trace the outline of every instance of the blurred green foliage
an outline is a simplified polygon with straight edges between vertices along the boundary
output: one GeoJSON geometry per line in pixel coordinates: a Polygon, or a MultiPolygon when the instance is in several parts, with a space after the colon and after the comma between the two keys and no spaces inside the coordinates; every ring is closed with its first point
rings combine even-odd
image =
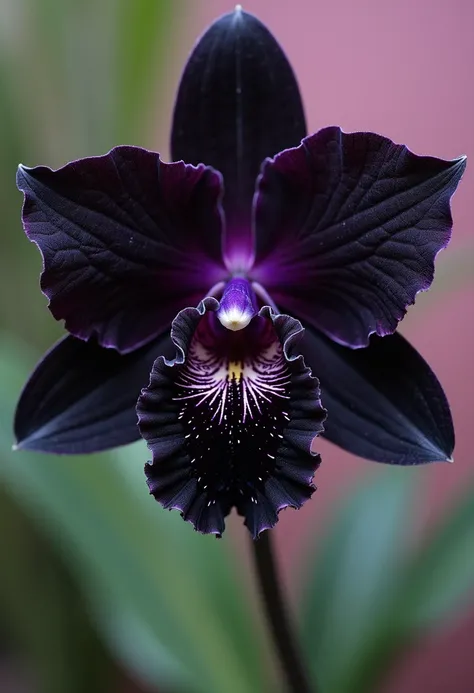
{"type": "Polygon", "coordinates": [[[1,621],[15,644],[29,663],[40,690],[52,693],[99,693],[113,690],[117,681],[117,669],[100,640],[91,619],[85,600],[77,590],[76,581],[58,553],[21,511],[6,489],[0,489],[0,552],[3,559],[0,574],[0,599],[1,621]]]}
{"type": "Polygon", "coordinates": [[[470,487],[424,543],[417,545],[413,543],[415,521],[416,495],[421,469],[385,468],[369,483],[363,483],[338,511],[317,554],[312,555],[302,596],[302,637],[313,673],[326,693],[375,693],[397,659],[425,629],[438,625],[462,606],[471,603],[474,594],[474,487],[470,487]]]}
{"type": "MultiPolygon", "coordinates": [[[[68,459],[11,452],[13,407],[22,385],[42,350],[61,333],[61,327],[46,317],[45,301],[38,289],[39,255],[21,232],[19,217],[21,198],[13,182],[17,163],[60,165],[73,158],[101,153],[122,142],[154,147],[159,122],[158,97],[181,13],[190,7],[182,0],[2,0],[0,7],[0,204],[2,212],[0,376],[0,535],[0,624],[31,664],[41,693],[105,693],[118,690],[119,666],[127,668],[148,691],[167,690],[202,693],[260,693],[273,678],[263,671],[267,663],[261,629],[247,600],[239,565],[230,543],[196,535],[176,514],[160,511],[146,493],[142,471],[147,451],[139,444],[110,454],[68,459]]],[[[409,552],[415,470],[382,470],[376,482],[359,490],[337,514],[318,552],[313,546],[302,598],[302,638],[309,662],[321,680],[323,693],[368,693],[375,690],[388,666],[420,630],[438,623],[469,597],[474,579],[474,494],[471,490],[418,552],[409,552]]],[[[453,257],[452,275],[459,278],[457,258],[453,257]]]]}

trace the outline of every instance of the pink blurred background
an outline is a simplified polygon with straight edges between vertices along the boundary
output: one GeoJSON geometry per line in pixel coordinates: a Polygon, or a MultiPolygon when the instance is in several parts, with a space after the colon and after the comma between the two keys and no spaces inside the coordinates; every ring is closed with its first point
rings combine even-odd
{"type": "MultiPolygon", "coordinates": [[[[310,133],[326,125],[338,125],[347,131],[367,130],[381,133],[419,153],[451,159],[463,154],[474,159],[474,104],[472,68],[474,64],[474,4],[469,0],[351,0],[274,2],[270,0],[247,0],[242,8],[258,16],[267,25],[285,50],[299,80],[310,133]]],[[[402,324],[402,330],[433,368],[445,389],[452,406],[456,430],[455,465],[435,464],[424,469],[425,488],[420,503],[420,529],[425,532],[468,478],[473,479],[471,426],[474,397],[472,374],[474,345],[474,324],[472,310],[474,295],[474,240],[471,229],[474,206],[470,165],[453,202],[454,230],[450,248],[438,257],[435,283],[429,294],[421,295],[402,324]]],[[[468,693],[474,690],[474,612],[461,615],[456,623],[442,632],[432,633],[413,648],[389,678],[383,693],[468,693]]],[[[317,475],[318,493],[300,512],[286,512],[276,530],[281,557],[290,589],[295,589],[296,579],[292,566],[297,566],[309,535],[321,528],[336,499],[344,495],[355,481],[373,472],[376,465],[353,457],[322,441],[318,447],[324,461],[317,475]]],[[[186,58],[197,38],[216,17],[234,8],[224,0],[188,3],[188,13],[179,20],[182,33],[169,64],[167,84],[170,92],[167,102],[169,128],[173,92],[186,58]]]]}

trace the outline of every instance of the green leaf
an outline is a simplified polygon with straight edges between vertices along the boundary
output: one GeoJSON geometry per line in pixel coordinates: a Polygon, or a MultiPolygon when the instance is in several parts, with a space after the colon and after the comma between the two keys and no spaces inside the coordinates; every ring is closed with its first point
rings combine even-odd
{"type": "MultiPolygon", "coordinates": [[[[153,106],[157,101],[157,84],[161,84],[167,73],[172,48],[170,38],[176,41],[177,21],[188,8],[179,0],[168,1],[158,0],[118,0],[116,16],[117,27],[116,34],[116,66],[118,77],[116,111],[115,116],[117,141],[126,143],[132,134],[140,139],[143,131],[156,131],[157,122],[151,122],[151,118],[157,119],[159,114],[153,106]]],[[[150,146],[150,142],[144,140],[133,143],[150,146]]],[[[168,145],[160,142],[160,151],[168,145]]]]}
{"type": "Polygon", "coordinates": [[[118,676],[117,667],[105,651],[93,627],[83,599],[57,552],[52,549],[38,530],[25,516],[5,491],[0,488],[0,553],[3,557],[0,575],[0,606],[2,618],[2,628],[6,626],[9,637],[21,651],[31,669],[39,691],[49,693],[101,693],[105,690],[110,690],[118,676]]]}
{"type": "Polygon", "coordinates": [[[158,640],[154,631],[141,619],[133,608],[122,602],[119,606],[108,591],[102,589],[93,578],[89,581],[85,575],[82,583],[86,585],[85,598],[97,624],[104,641],[120,660],[139,680],[144,682],[147,689],[153,690],[166,684],[178,686],[181,691],[195,690],[187,682],[187,674],[183,669],[183,664],[158,640]]]}
{"type": "MultiPolygon", "coordinates": [[[[141,446],[124,449],[117,458],[112,455],[64,458],[10,452],[11,438],[10,428],[14,401],[27,374],[20,345],[4,338],[0,350],[0,453],[4,459],[0,473],[8,487],[25,509],[44,525],[52,540],[60,545],[79,579],[92,606],[101,603],[100,595],[108,595],[108,602],[101,615],[96,608],[100,623],[104,624],[104,613],[110,612],[110,604],[119,614],[118,621],[124,626],[129,618],[134,632],[149,640],[148,652],[155,652],[155,660],[148,670],[133,655],[134,644],[127,650],[129,662],[136,661],[137,672],[148,677],[156,676],[155,684],[173,684],[190,691],[240,693],[261,689],[258,641],[238,581],[238,570],[232,565],[227,542],[197,535],[177,514],[164,512],[148,494],[143,477],[144,454],[141,446]]],[[[121,651],[128,645],[122,631],[121,651]]],[[[110,641],[110,626],[103,631],[110,641]]]]}
{"type": "Polygon", "coordinates": [[[301,605],[303,634],[307,658],[313,667],[313,673],[324,693],[355,693],[359,691],[366,693],[370,689],[359,686],[358,680],[366,680],[367,661],[372,659],[374,650],[385,644],[386,615],[393,603],[399,581],[404,573],[403,537],[411,522],[411,492],[414,486],[416,473],[413,469],[381,469],[374,481],[365,482],[343,507],[324,539],[320,550],[313,556],[301,605]]]}
{"type": "Polygon", "coordinates": [[[414,554],[397,609],[400,626],[406,632],[426,628],[435,624],[452,612],[472,601],[474,597],[474,490],[472,486],[456,504],[452,511],[447,515],[434,532],[429,541],[414,554]]]}

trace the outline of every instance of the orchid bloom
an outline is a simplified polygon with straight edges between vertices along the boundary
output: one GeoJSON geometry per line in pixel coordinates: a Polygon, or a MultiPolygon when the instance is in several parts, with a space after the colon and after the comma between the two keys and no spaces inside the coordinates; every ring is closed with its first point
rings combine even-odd
{"type": "Polygon", "coordinates": [[[74,161],[55,171],[47,167],[19,168],[17,185],[24,194],[23,221],[27,237],[38,245],[45,263],[40,282],[53,316],[71,333],[51,349],[33,372],[20,398],[15,424],[18,447],[56,453],[88,453],[145,438],[153,457],[145,467],[150,492],[166,508],[175,508],[201,532],[222,535],[226,515],[235,506],[254,537],[276,524],[281,508],[299,507],[314,493],[313,477],[320,460],[311,445],[318,434],[363,457],[388,463],[415,464],[450,458],[454,442],[451,416],[442,388],[425,362],[395,330],[407,308],[432,283],[435,256],[449,241],[452,224],[450,201],[465,168],[465,158],[448,161],[419,155],[372,132],[348,134],[330,126],[308,137],[298,85],[284,53],[263,24],[239,8],[215,22],[198,42],[186,66],[177,95],[171,137],[172,163],[164,163],[158,154],[137,147],[118,146],[105,155],[74,161]]]}

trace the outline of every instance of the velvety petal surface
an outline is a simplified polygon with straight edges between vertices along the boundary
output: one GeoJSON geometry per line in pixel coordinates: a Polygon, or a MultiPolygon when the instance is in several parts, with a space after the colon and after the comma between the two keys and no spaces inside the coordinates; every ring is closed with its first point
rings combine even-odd
{"type": "Polygon", "coordinates": [[[222,215],[220,201],[222,183],[220,174],[209,168],[178,163],[168,164],[161,162],[158,154],[134,147],[120,146],[105,155],[75,161],[55,171],[42,166],[30,169],[20,166],[17,179],[18,186],[24,193],[23,222],[27,236],[39,246],[44,262],[41,285],[55,319],[65,319],[65,326],[72,334],[83,339],[97,337],[99,344],[126,352],[139,347],[164,331],[178,311],[188,305],[196,305],[222,277],[221,252],[222,215]]]}
{"type": "Polygon", "coordinates": [[[306,134],[304,114],[298,86],[292,69],[280,46],[265,26],[255,17],[237,8],[215,22],[200,39],[194,49],[184,70],[175,106],[171,142],[172,159],[197,164],[202,162],[221,171],[225,182],[224,204],[228,226],[225,241],[225,257],[230,268],[245,269],[249,264],[253,250],[253,240],[251,226],[251,206],[256,180],[263,160],[289,147],[297,146],[306,134]]]}
{"type": "Polygon", "coordinates": [[[143,390],[137,406],[140,430],[153,454],[153,460],[144,467],[150,491],[165,508],[175,508],[200,532],[221,535],[225,527],[224,519],[233,506],[237,508],[254,538],[262,531],[275,525],[280,509],[289,506],[297,508],[313,493],[312,479],[320,457],[311,453],[311,442],[321,430],[326,411],[320,405],[318,382],[310,373],[296,349],[303,330],[299,322],[287,316],[274,315],[267,306],[244,329],[234,332],[223,327],[215,316],[219,306],[215,299],[206,299],[197,309],[191,308],[182,311],[173,323],[172,338],[179,352],[174,360],[156,359],[149,386],[143,390]]]}
{"type": "Polygon", "coordinates": [[[429,366],[411,345],[398,333],[382,338],[373,335],[367,348],[354,350],[337,344],[321,333],[307,328],[300,347],[306,362],[319,375],[323,402],[328,411],[328,418],[325,424],[324,436],[347,451],[372,460],[392,464],[413,465],[437,461],[450,461],[454,446],[454,432],[449,406],[442,388],[429,366]]]}
{"type": "Polygon", "coordinates": [[[393,332],[418,292],[428,289],[433,278],[435,256],[449,241],[452,224],[450,201],[465,168],[465,158],[449,161],[417,155],[381,136],[370,133],[345,134],[338,127],[329,127],[304,140],[300,147],[282,153],[265,163],[259,181],[255,204],[255,218],[257,238],[257,259],[253,275],[270,293],[280,308],[317,327],[339,343],[355,347],[365,346],[372,332],[382,336],[393,332]]]}
{"type": "Polygon", "coordinates": [[[129,443],[141,438],[137,425],[136,404],[141,388],[147,384],[154,360],[161,354],[171,356],[174,352],[169,336],[160,338],[130,354],[122,355],[115,351],[101,347],[94,341],[86,342],[69,335],[55,345],[39,363],[26,384],[20,398],[15,415],[14,429],[18,448],[61,454],[81,454],[104,450],[129,443]]]}

